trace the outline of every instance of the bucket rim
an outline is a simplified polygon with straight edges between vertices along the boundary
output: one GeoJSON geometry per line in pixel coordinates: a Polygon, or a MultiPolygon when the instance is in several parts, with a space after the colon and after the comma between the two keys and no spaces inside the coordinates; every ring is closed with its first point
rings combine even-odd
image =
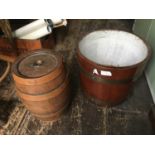
{"type": "Polygon", "coordinates": [[[128,69],[133,68],[142,64],[145,62],[147,62],[150,58],[152,54],[152,49],[150,45],[145,39],[138,35],[131,32],[126,31],[117,29],[99,29],[101,30],[96,30],[88,33],[84,36],[82,38],[80,41],[90,34],[95,32],[104,31],[111,31],[120,32],[124,32],[132,35],[137,37],[138,38],[143,42],[147,49],[147,56],[141,61],[132,65],[124,66],[119,66],[105,65],[95,62],[89,59],[80,52],[79,43],[80,43],[79,41],[78,46],[77,50],[78,48],[77,56],[79,55],[81,57],[86,61],[88,61],[90,64],[102,67],[105,67],[111,69],[120,69],[120,70],[124,69],[128,69]]]}

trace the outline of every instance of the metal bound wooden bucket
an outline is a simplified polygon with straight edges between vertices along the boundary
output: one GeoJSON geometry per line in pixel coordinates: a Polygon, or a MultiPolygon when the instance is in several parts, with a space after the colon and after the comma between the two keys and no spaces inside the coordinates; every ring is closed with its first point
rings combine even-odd
{"type": "Polygon", "coordinates": [[[16,87],[17,93],[24,104],[28,110],[32,112],[35,116],[42,120],[53,120],[58,119],[66,107],[67,107],[69,99],[69,87],[68,78],[66,74],[62,58],[59,54],[55,54],[50,51],[51,50],[41,49],[42,50],[37,50],[20,56],[15,62],[13,66],[12,72],[16,87]]]}
{"type": "Polygon", "coordinates": [[[82,87],[86,95],[90,98],[96,101],[97,104],[103,106],[110,106],[118,104],[126,98],[133,83],[133,81],[137,79],[142,73],[147,62],[150,57],[150,49],[142,39],[135,35],[127,32],[115,30],[102,30],[100,31],[96,31],[89,34],[82,39],[79,44],[79,48],[77,56],[80,69],[80,78],[82,87]]]}

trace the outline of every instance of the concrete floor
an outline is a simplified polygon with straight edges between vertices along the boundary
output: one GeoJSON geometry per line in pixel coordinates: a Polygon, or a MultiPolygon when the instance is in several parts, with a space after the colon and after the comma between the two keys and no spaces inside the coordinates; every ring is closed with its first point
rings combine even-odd
{"type": "Polygon", "coordinates": [[[1,127],[0,132],[2,134],[96,134],[155,134],[149,117],[149,113],[153,103],[149,88],[144,75],[139,79],[135,82],[134,86],[127,99],[121,104],[117,106],[108,109],[98,107],[88,100],[86,96],[84,96],[81,90],[79,80],[79,71],[75,56],[77,44],[82,37],[89,32],[100,29],[110,28],[111,29],[119,29],[127,31],[131,31],[132,26],[131,21],[125,20],[72,20],[65,31],[61,29],[56,33],[56,41],[55,52],[59,52],[63,54],[67,67],[70,72],[70,76],[72,93],[71,97],[72,101],[68,109],[61,119],[54,123],[50,122],[45,122],[38,120],[34,117],[25,108],[20,102],[14,93],[15,91],[13,82],[10,75],[0,86],[0,92],[1,96],[0,105],[0,123],[1,127]]]}

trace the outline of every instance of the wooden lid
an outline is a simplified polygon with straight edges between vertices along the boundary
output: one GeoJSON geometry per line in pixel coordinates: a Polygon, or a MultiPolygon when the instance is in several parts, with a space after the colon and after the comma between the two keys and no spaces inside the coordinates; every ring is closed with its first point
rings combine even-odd
{"type": "MultiPolygon", "coordinates": [[[[62,65],[62,58],[59,54],[55,54],[50,50],[44,49],[40,49],[42,50],[37,50],[30,53],[27,53],[20,56],[15,62],[12,69],[14,77],[14,78],[17,82],[19,80],[22,82],[24,79],[24,82],[31,82],[31,80],[37,79],[41,82],[40,80],[46,81],[50,79],[46,77],[53,76],[54,78],[57,71],[58,73],[62,65]]],[[[33,80],[32,82],[34,83],[33,80]]]]}
{"type": "Polygon", "coordinates": [[[39,53],[34,53],[26,57],[19,62],[18,67],[18,69],[17,67],[19,73],[26,77],[34,77],[32,78],[43,76],[49,73],[55,69],[57,67],[58,63],[58,59],[59,59],[56,55],[42,51],[39,53]]]}

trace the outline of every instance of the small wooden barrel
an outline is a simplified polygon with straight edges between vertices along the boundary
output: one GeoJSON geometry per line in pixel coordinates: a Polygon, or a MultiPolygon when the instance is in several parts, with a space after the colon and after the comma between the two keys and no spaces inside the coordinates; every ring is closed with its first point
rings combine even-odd
{"type": "Polygon", "coordinates": [[[105,30],[101,31],[96,31],[89,34],[82,39],[79,44],[79,48],[77,56],[80,69],[80,78],[82,87],[86,95],[90,98],[96,102],[94,102],[101,106],[112,106],[120,103],[126,98],[133,83],[133,81],[139,77],[144,69],[144,68],[150,57],[150,49],[142,39],[135,35],[127,32],[114,30],[105,30]]]}
{"type": "Polygon", "coordinates": [[[55,54],[50,51],[51,50],[41,49],[42,50],[38,50],[31,52],[33,53],[28,53],[21,56],[17,59],[13,66],[12,72],[16,87],[17,93],[19,96],[21,100],[29,111],[31,111],[34,115],[42,120],[54,120],[58,118],[62,113],[68,104],[69,100],[69,87],[68,78],[66,74],[62,58],[59,54],[55,54]]]}

